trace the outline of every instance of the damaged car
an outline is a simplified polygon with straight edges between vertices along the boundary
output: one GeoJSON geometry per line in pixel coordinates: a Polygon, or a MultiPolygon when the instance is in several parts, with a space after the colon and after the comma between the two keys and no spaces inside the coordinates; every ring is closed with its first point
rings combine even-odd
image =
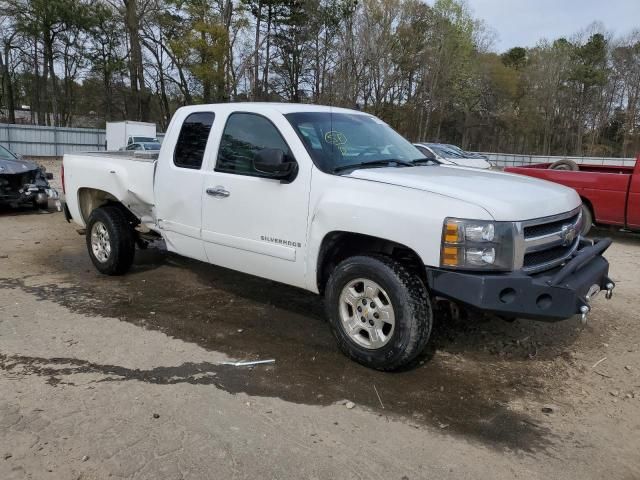
{"type": "Polygon", "coordinates": [[[48,180],[52,179],[53,175],[37,164],[23,159],[0,145],[0,205],[7,205],[13,207],[29,205],[44,209],[48,208],[49,200],[54,201],[59,209],[59,193],[49,185],[48,180]]]}

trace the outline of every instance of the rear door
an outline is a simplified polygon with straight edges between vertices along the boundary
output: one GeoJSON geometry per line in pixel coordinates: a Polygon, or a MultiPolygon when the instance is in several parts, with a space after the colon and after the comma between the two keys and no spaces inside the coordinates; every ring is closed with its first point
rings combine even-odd
{"type": "Polygon", "coordinates": [[[216,126],[221,130],[214,136],[221,139],[214,164],[205,174],[201,192],[202,196],[202,234],[206,253],[211,263],[294,285],[304,286],[306,236],[311,170],[311,161],[305,149],[292,127],[282,115],[276,112],[267,116],[255,111],[229,111],[225,119],[216,126]],[[253,160],[255,153],[262,149],[280,149],[298,164],[298,174],[291,183],[283,183],[279,180],[266,178],[254,169],[253,160]]]}
{"type": "Polygon", "coordinates": [[[176,118],[167,134],[167,138],[177,138],[174,146],[166,145],[161,149],[155,183],[155,192],[157,219],[169,250],[192,258],[207,261],[202,242],[201,227],[202,211],[203,164],[206,156],[212,154],[209,139],[215,117],[212,111],[191,111],[178,112],[183,118],[176,118]]]}

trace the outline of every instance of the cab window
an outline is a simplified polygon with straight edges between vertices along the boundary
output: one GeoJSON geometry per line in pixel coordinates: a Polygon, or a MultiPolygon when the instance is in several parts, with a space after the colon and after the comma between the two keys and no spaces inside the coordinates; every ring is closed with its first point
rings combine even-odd
{"type": "Polygon", "coordinates": [[[176,145],[174,153],[174,163],[177,167],[192,169],[200,169],[202,164],[205,151],[209,135],[214,119],[214,112],[197,112],[189,115],[185,120],[182,125],[176,145]]]}

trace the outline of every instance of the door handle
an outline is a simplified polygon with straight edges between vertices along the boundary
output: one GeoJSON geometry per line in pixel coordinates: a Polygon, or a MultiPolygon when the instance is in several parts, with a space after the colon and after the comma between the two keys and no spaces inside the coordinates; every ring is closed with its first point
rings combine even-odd
{"type": "Polygon", "coordinates": [[[225,198],[230,196],[230,192],[226,190],[223,186],[218,186],[214,187],[210,187],[206,189],[206,193],[217,198],[225,198]]]}

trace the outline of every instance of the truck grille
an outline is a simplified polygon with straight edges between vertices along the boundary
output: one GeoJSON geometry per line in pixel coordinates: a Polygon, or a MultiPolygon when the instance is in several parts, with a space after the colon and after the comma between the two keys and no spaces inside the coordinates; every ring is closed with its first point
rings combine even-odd
{"type": "Polygon", "coordinates": [[[524,244],[522,262],[523,270],[529,273],[534,273],[556,267],[569,259],[576,250],[580,241],[579,235],[582,225],[582,218],[581,209],[579,208],[573,211],[551,217],[523,222],[523,230],[524,244]]]}
{"type": "Polygon", "coordinates": [[[555,221],[549,223],[545,223],[534,225],[524,227],[524,233],[525,239],[537,237],[551,234],[558,231],[562,229],[563,225],[570,224],[576,224],[580,216],[580,213],[578,213],[569,218],[555,221]]]}
{"type": "Polygon", "coordinates": [[[573,251],[573,243],[568,246],[559,246],[550,248],[547,250],[538,251],[524,254],[523,266],[525,269],[534,267],[556,261],[565,259],[573,251]]]}

